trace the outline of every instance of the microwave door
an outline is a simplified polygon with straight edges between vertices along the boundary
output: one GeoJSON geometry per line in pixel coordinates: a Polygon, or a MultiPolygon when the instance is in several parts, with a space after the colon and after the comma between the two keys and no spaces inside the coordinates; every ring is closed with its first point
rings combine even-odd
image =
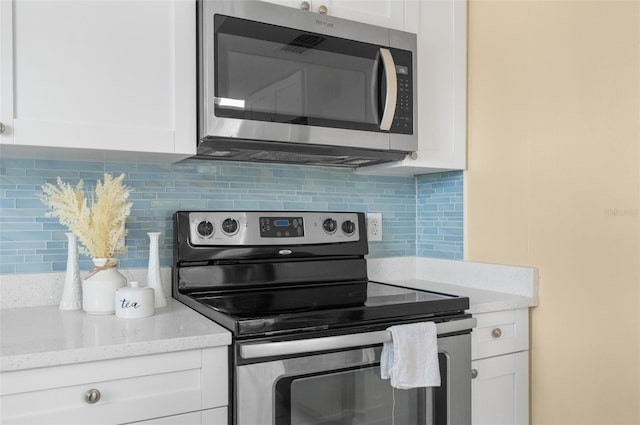
{"type": "MultiPolygon", "coordinates": [[[[352,130],[368,132],[362,147],[388,149],[388,137],[383,145],[370,141],[377,138],[371,133],[379,133],[382,137],[388,130],[380,129],[381,108],[379,104],[379,69],[385,67],[391,68],[381,75],[390,75],[394,70],[389,51],[385,48],[388,65],[382,65],[380,49],[378,45],[340,38],[327,34],[321,34],[215,14],[214,60],[215,72],[210,85],[216,90],[210,105],[216,117],[242,120],[245,127],[251,121],[257,129],[293,124],[300,127],[288,127],[282,138],[291,139],[296,132],[319,134],[316,138],[327,145],[333,141],[326,136],[330,130],[343,137],[335,140],[336,145],[354,137],[352,130]]],[[[387,110],[394,110],[391,97],[387,104],[387,110]]],[[[390,111],[387,127],[393,118],[390,111]]]]}
{"type": "Polygon", "coordinates": [[[380,55],[382,66],[384,79],[383,80],[384,85],[381,87],[380,94],[382,98],[383,87],[384,89],[384,100],[382,108],[382,117],[380,123],[380,130],[386,131],[390,130],[394,119],[397,101],[397,78],[395,64],[390,50],[385,48],[380,48],[380,55]]]}

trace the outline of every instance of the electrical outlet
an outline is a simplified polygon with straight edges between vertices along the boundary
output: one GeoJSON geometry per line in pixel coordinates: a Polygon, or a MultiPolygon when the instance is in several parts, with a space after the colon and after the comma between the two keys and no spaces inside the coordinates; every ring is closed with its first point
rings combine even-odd
{"type": "Polygon", "coordinates": [[[382,213],[366,213],[367,229],[367,235],[368,241],[382,241],[382,213]]]}

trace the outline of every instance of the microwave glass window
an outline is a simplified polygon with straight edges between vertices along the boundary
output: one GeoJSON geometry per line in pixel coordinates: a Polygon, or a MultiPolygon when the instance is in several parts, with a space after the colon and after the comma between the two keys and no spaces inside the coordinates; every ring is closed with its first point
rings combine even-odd
{"type": "Polygon", "coordinates": [[[378,47],[373,45],[219,15],[215,15],[215,54],[216,58],[215,103],[215,116],[255,120],[367,130],[377,130],[379,126],[381,72],[378,47]]]}

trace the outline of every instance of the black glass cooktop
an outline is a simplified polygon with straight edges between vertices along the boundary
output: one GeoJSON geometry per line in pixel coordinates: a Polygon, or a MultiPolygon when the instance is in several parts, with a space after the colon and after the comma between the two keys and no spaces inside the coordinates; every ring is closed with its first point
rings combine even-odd
{"type": "Polygon", "coordinates": [[[374,282],[345,282],[281,287],[262,290],[209,292],[193,293],[181,300],[196,310],[227,328],[237,336],[267,335],[304,330],[329,329],[398,320],[410,320],[420,318],[431,318],[461,312],[468,308],[468,298],[374,282]]]}

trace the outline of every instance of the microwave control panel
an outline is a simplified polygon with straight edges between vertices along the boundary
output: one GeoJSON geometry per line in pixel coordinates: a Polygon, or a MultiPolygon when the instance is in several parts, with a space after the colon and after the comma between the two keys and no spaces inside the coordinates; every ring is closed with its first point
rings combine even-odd
{"type": "Polygon", "coordinates": [[[390,49],[395,63],[397,82],[397,100],[395,113],[391,128],[391,133],[408,134],[413,134],[413,76],[412,57],[411,52],[397,49],[390,49]]]}

